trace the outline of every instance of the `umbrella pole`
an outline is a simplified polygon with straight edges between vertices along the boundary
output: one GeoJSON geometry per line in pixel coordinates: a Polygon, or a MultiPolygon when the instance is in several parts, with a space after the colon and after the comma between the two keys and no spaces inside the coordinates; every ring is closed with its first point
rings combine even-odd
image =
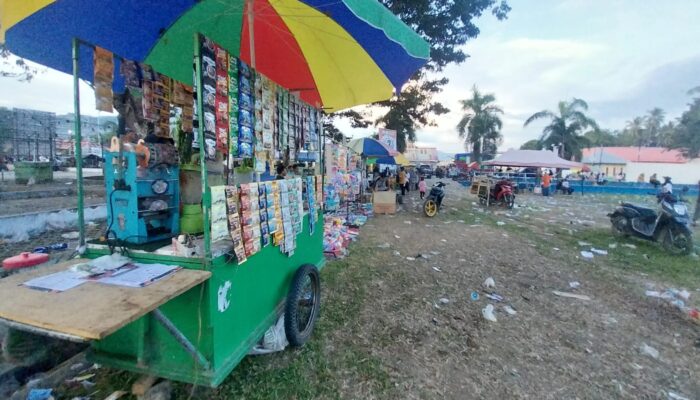
{"type": "Polygon", "coordinates": [[[83,178],[82,163],[82,151],[81,144],[82,140],[81,131],[80,104],[79,77],[79,40],[73,37],[72,44],[73,82],[75,123],[74,127],[75,143],[75,148],[76,170],[78,206],[77,210],[79,233],[79,247],[85,246],[84,208],[83,178]]]}

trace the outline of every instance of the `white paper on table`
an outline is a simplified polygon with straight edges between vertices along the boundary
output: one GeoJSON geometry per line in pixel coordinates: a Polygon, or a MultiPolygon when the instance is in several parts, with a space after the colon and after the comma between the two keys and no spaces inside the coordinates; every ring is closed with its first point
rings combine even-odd
{"type": "Polygon", "coordinates": [[[97,282],[107,284],[130,287],[141,287],[146,286],[154,282],[167,276],[181,267],[161,264],[135,264],[136,268],[130,271],[121,274],[117,276],[106,277],[97,280],[97,282]]]}
{"type": "Polygon", "coordinates": [[[86,280],[82,279],[80,274],[70,270],[67,270],[35,278],[23,283],[23,285],[34,289],[48,290],[60,292],[68,290],[78,286],[86,282],[86,280]]]}

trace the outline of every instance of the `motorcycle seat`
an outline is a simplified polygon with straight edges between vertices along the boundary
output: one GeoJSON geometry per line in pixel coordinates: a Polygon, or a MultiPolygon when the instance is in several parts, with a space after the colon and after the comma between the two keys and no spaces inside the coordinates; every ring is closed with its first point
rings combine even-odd
{"type": "Polygon", "coordinates": [[[630,208],[638,212],[643,219],[650,218],[656,218],[657,215],[655,210],[650,208],[638,206],[633,204],[627,203],[623,203],[622,206],[625,207],[630,208]]]}

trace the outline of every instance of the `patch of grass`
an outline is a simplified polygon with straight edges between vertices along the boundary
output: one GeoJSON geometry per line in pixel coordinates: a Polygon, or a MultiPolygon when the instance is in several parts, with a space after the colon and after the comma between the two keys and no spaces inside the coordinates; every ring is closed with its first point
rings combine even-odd
{"type": "Polygon", "coordinates": [[[571,236],[565,239],[570,246],[579,248],[578,241],[589,242],[594,247],[608,251],[607,264],[628,271],[635,271],[642,272],[680,286],[700,287],[700,263],[695,259],[688,256],[673,256],[664,251],[659,243],[630,238],[618,238],[612,235],[609,229],[587,229],[578,232],[575,237],[571,236]],[[608,248],[610,243],[617,243],[617,247],[613,249],[608,248]],[[635,245],[634,249],[623,246],[625,243],[635,245]]]}

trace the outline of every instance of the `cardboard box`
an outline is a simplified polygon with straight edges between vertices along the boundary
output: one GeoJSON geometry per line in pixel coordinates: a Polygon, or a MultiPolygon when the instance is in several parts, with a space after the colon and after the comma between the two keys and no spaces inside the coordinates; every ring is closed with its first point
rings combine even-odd
{"type": "Polygon", "coordinates": [[[392,191],[385,191],[381,192],[375,192],[373,198],[374,214],[395,214],[397,209],[396,202],[396,193],[392,191]]]}

